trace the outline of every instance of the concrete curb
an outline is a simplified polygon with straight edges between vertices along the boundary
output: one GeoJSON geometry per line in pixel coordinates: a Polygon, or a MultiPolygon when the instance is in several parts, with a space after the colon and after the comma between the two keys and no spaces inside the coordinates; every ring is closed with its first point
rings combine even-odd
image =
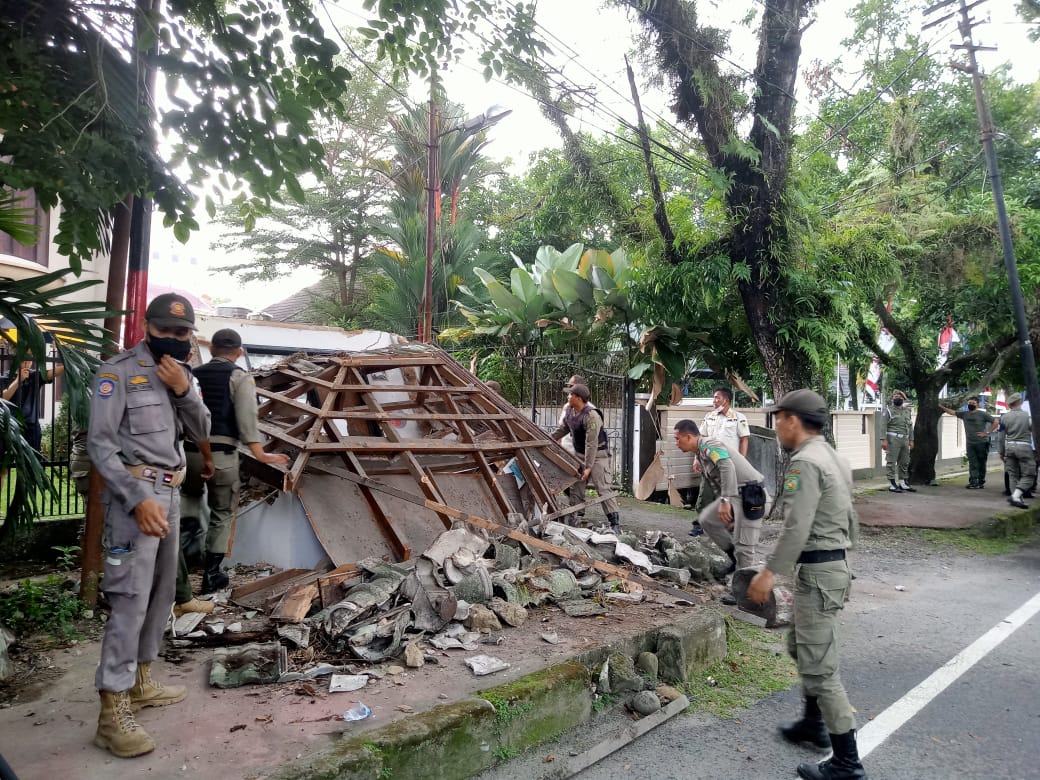
{"type": "Polygon", "coordinates": [[[355,736],[345,732],[330,749],[298,759],[268,775],[278,780],[370,780],[377,777],[398,780],[463,780],[526,749],[564,733],[589,720],[593,711],[593,670],[615,651],[633,657],[641,651],[657,652],[661,661],[659,677],[666,682],[679,683],[726,654],[726,627],[721,611],[702,607],[671,625],[655,628],[581,654],[565,662],[463,699],[355,736]]]}

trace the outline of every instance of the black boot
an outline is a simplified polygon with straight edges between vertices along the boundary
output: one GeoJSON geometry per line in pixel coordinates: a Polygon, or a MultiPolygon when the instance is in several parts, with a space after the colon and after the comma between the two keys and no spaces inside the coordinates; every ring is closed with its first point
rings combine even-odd
{"type": "Polygon", "coordinates": [[[831,758],[819,764],[802,764],[797,767],[798,775],[805,780],[867,780],[867,776],[858,756],[854,729],[842,735],[830,734],[830,738],[834,753],[831,758]]]}
{"type": "Polygon", "coordinates": [[[207,552],[205,556],[205,567],[201,587],[202,593],[210,593],[217,590],[221,590],[227,587],[229,583],[229,577],[225,573],[221,571],[220,567],[225,557],[223,553],[215,553],[207,552]]]}
{"type": "Polygon", "coordinates": [[[896,493],[902,493],[903,489],[897,484],[895,480],[890,480],[890,484],[889,491],[896,493]]]}
{"type": "Polygon", "coordinates": [[[787,741],[797,744],[808,743],[821,750],[831,750],[831,743],[816,696],[806,696],[805,701],[803,718],[795,722],[780,727],[781,734],[787,741]]]}
{"type": "Polygon", "coordinates": [[[737,568],[734,549],[724,551],[730,561],[730,563],[726,570],[715,578],[721,582],[725,582],[726,577],[734,572],[737,568]]]}
{"type": "Polygon", "coordinates": [[[612,512],[607,515],[611,530],[614,534],[620,534],[621,530],[620,521],[618,512],[612,512]]]}

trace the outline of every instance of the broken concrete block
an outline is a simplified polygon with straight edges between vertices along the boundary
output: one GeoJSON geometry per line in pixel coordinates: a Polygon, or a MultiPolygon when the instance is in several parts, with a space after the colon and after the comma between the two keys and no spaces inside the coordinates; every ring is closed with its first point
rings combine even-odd
{"type": "Polygon", "coordinates": [[[659,664],[657,656],[653,653],[645,651],[638,654],[635,664],[637,670],[647,679],[652,681],[656,681],[658,676],[659,664]]]}
{"type": "Polygon", "coordinates": [[[497,616],[502,621],[509,625],[514,627],[523,625],[527,618],[527,610],[518,604],[508,602],[498,598],[494,598],[486,604],[497,616]]]}
{"type": "Polygon", "coordinates": [[[15,643],[15,635],[4,626],[0,624],[0,679],[4,679],[11,675],[14,670],[14,666],[10,659],[8,648],[15,643]]]}
{"type": "Polygon", "coordinates": [[[631,657],[619,652],[614,652],[609,657],[609,682],[611,693],[625,693],[639,691],[644,688],[644,682],[637,672],[631,657]]]}
{"type": "Polygon", "coordinates": [[[489,633],[493,631],[500,631],[502,626],[495,613],[482,604],[473,604],[470,608],[470,612],[465,624],[469,629],[483,633],[489,633]]]}
{"type": "Polygon", "coordinates": [[[666,685],[660,685],[656,687],[655,692],[663,704],[667,704],[684,696],[682,692],[672,686],[666,685]]]}
{"type": "Polygon", "coordinates": [[[490,573],[481,565],[477,565],[474,573],[464,577],[456,584],[451,589],[457,600],[463,600],[471,604],[481,604],[492,598],[494,591],[490,573]]]}
{"type": "Polygon", "coordinates": [[[683,586],[687,585],[691,578],[690,571],[686,568],[674,568],[666,566],[661,566],[654,570],[653,575],[657,578],[683,586]]]}
{"type": "Polygon", "coordinates": [[[479,655],[471,658],[465,659],[465,662],[477,676],[483,676],[510,668],[510,664],[497,658],[485,655],[479,655]]]}
{"type": "Polygon", "coordinates": [[[643,716],[649,715],[661,709],[661,702],[657,695],[654,691],[647,691],[643,690],[634,694],[628,702],[626,706],[631,710],[643,716]]]}
{"type": "Polygon", "coordinates": [[[425,665],[424,655],[420,647],[415,643],[411,643],[405,646],[404,657],[406,666],[410,668],[421,668],[425,665]]]}
{"type": "Polygon", "coordinates": [[[603,606],[593,601],[579,599],[560,602],[559,606],[569,617],[588,617],[606,614],[608,610],[603,606]]]}
{"type": "Polygon", "coordinates": [[[781,586],[775,585],[765,603],[759,604],[751,601],[746,595],[751,581],[760,569],[754,567],[747,567],[734,573],[732,581],[732,592],[737,601],[738,609],[764,619],[766,627],[771,628],[787,625],[791,622],[793,614],[793,594],[787,589],[781,586]]]}
{"type": "Polygon", "coordinates": [[[179,617],[174,621],[172,633],[175,637],[187,636],[195,631],[206,615],[202,613],[188,612],[179,617]]]}
{"type": "Polygon", "coordinates": [[[682,634],[675,627],[664,627],[658,632],[656,654],[659,667],[659,678],[667,683],[679,684],[685,681],[686,677],[687,661],[684,643],[682,634]]]}
{"type": "Polygon", "coordinates": [[[232,688],[252,684],[263,684],[276,683],[287,670],[287,653],[285,647],[276,642],[262,644],[255,643],[233,648],[216,648],[213,653],[213,660],[210,676],[210,685],[220,688],[232,688]]]}

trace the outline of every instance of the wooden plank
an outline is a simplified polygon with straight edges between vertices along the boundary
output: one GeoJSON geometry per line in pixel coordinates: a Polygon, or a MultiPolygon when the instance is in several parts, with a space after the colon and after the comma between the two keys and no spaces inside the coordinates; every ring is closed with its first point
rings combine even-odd
{"type": "Polygon", "coordinates": [[[587,500],[579,504],[576,504],[543,517],[543,521],[550,521],[577,512],[604,502],[610,499],[618,497],[618,493],[612,492],[608,493],[608,494],[587,500]]]}
{"type": "Polygon", "coordinates": [[[319,587],[316,581],[291,586],[283,596],[278,605],[270,616],[271,620],[276,621],[294,623],[299,623],[306,617],[312,606],[314,600],[319,594],[319,587]]]}
{"type": "Polygon", "coordinates": [[[237,603],[238,601],[262,590],[269,589],[309,573],[313,570],[296,568],[298,569],[287,569],[272,575],[265,577],[235,588],[230,595],[230,600],[237,603]]]}
{"type": "Polygon", "coordinates": [[[392,453],[409,451],[416,452],[448,453],[459,452],[506,452],[516,449],[538,449],[547,447],[545,440],[536,441],[500,442],[467,444],[462,442],[431,439],[410,439],[399,442],[392,442],[380,437],[350,437],[341,442],[315,443],[303,445],[312,452],[338,452],[343,451],[392,453]]]}
{"type": "Polygon", "coordinates": [[[364,485],[374,490],[388,493],[408,502],[423,506],[434,511],[447,514],[453,518],[479,528],[500,533],[504,536],[523,543],[532,548],[551,553],[564,559],[576,560],[601,573],[636,583],[681,599],[689,600],[696,594],[666,585],[645,576],[633,573],[624,568],[593,559],[507,527],[493,521],[463,512],[452,507],[421,499],[413,495],[365,477],[361,477],[345,470],[326,467],[320,467],[324,471],[364,485]]]}

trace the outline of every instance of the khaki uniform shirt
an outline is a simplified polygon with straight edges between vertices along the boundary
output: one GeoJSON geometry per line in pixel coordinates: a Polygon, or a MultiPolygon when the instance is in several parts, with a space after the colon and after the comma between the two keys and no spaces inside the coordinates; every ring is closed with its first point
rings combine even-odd
{"type": "Polygon", "coordinates": [[[152,483],[134,477],[126,470],[125,465],[147,465],[175,472],[186,464],[181,439],[185,436],[194,441],[204,440],[209,436],[210,414],[191,383],[186,394],[179,398],[158,378],[155,359],[143,341],[103,363],[97,373],[90,408],[87,449],[91,459],[103,478],[110,494],[120,501],[129,514],[143,501],[155,495],[152,483]]]}
{"type": "Polygon", "coordinates": [[[1001,421],[1005,434],[999,454],[1005,454],[1007,445],[1022,444],[1032,447],[1032,424],[1030,414],[1021,409],[1015,409],[1002,414],[1001,421]]]}
{"type": "Polygon", "coordinates": [[[785,477],[781,501],[784,523],[782,535],[765,566],[776,574],[791,574],[802,551],[846,549],[851,546],[857,531],[857,519],[852,504],[852,472],[847,462],[839,456],[822,436],[813,436],[793,452],[789,468],[785,477]]]}
{"type": "Polygon", "coordinates": [[[732,498],[737,496],[739,487],[749,483],[761,482],[764,478],[739,451],[731,450],[718,438],[707,437],[702,435],[699,440],[696,456],[700,465],[702,475],[709,480],[718,496],[732,498]]]}
{"type": "Polygon", "coordinates": [[[892,433],[903,435],[912,441],[913,437],[913,429],[912,414],[910,408],[904,404],[902,407],[887,407],[885,413],[886,420],[885,427],[885,434],[892,433]]]}

